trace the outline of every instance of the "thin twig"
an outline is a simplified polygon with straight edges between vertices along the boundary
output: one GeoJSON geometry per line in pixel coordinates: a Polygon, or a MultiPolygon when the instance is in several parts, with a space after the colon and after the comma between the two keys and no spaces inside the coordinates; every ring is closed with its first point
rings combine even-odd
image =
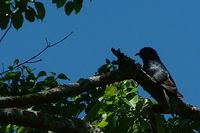
{"type": "Polygon", "coordinates": [[[70,33],[62,39],[57,42],[53,44],[49,44],[50,46],[51,47],[56,45],[62,42],[66,39],[71,35],[74,33],[72,32],[70,33]]]}
{"type": "Polygon", "coordinates": [[[46,38],[46,43],[47,43],[46,47],[43,49],[38,53],[34,56],[27,60],[15,66],[11,69],[9,69],[0,73],[0,75],[2,75],[19,67],[25,64],[30,63],[34,63],[40,61],[41,59],[40,60],[32,61],[34,59],[38,57],[39,56],[49,48],[57,45],[66,39],[71,35],[72,35],[73,32],[71,32],[62,39],[57,42],[56,42],[52,44],[49,43],[47,39],[46,38]]]}
{"type": "Polygon", "coordinates": [[[27,63],[36,63],[42,61],[42,59],[39,59],[34,61],[30,61],[27,63]]]}
{"type": "Polygon", "coordinates": [[[7,29],[4,33],[2,37],[0,39],[0,44],[2,41],[3,40],[10,29],[12,25],[12,23],[10,23],[8,28],[7,29]]]}

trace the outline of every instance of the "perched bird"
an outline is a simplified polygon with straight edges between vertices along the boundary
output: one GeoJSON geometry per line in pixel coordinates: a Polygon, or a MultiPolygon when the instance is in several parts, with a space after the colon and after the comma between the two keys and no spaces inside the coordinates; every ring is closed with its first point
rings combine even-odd
{"type": "Polygon", "coordinates": [[[157,53],[153,48],[149,47],[145,47],[141,49],[139,53],[135,54],[138,55],[139,55],[143,61],[143,70],[150,76],[154,79],[160,84],[166,88],[166,90],[163,90],[164,95],[165,95],[168,105],[170,106],[169,99],[169,95],[172,95],[176,97],[181,98],[183,97],[181,93],[179,92],[178,91],[176,85],[169,72],[164,65],[160,59],[157,53]]]}

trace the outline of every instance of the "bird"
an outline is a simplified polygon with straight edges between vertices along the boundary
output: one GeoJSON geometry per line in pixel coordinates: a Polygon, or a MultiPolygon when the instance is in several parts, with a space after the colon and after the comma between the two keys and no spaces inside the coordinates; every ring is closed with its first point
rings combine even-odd
{"type": "Polygon", "coordinates": [[[151,77],[158,83],[162,85],[167,90],[163,90],[164,95],[166,100],[167,100],[168,106],[170,106],[169,98],[172,96],[174,96],[178,98],[183,98],[183,95],[179,92],[173,79],[169,72],[165,66],[162,62],[160,58],[155,49],[154,49],[150,47],[144,47],[138,52],[140,53],[134,54],[140,56],[143,62],[143,66],[142,69],[151,77]]]}

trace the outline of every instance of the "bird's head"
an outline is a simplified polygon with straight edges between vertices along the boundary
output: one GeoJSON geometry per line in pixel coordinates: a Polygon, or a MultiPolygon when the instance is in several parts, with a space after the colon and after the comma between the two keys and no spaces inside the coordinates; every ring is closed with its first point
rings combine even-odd
{"type": "Polygon", "coordinates": [[[157,53],[153,48],[149,47],[145,47],[141,49],[139,53],[138,53],[134,55],[139,55],[142,59],[143,61],[150,60],[160,60],[160,59],[157,53]]]}

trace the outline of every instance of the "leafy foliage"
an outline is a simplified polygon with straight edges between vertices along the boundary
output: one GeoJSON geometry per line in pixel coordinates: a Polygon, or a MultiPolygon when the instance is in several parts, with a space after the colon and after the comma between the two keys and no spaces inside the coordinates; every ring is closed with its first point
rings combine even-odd
{"type": "Polygon", "coordinates": [[[65,0],[52,0],[52,3],[56,4],[57,8],[65,7],[65,13],[69,16],[74,10],[76,14],[80,12],[81,8],[82,8],[83,0],[73,0],[69,1],[65,0]]]}
{"type": "MultiPolygon", "coordinates": [[[[2,74],[2,78],[0,78],[0,95],[3,96],[19,96],[27,94],[29,94],[46,90],[50,89],[54,87],[58,86],[58,81],[62,80],[64,81],[68,80],[68,79],[66,75],[62,73],[57,75],[57,74],[53,72],[48,75],[45,71],[41,71],[37,74],[33,74],[34,70],[27,66],[21,66],[14,70],[11,69],[20,63],[18,59],[16,59],[13,63],[13,64],[8,67],[11,71],[8,72],[3,75],[2,74]]],[[[75,117],[76,117],[78,112],[76,111],[80,108],[81,109],[83,105],[78,105],[73,102],[73,101],[65,99],[66,98],[61,98],[59,102],[53,103],[48,103],[44,105],[38,105],[31,107],[35,110],[49,113],[62,115],[70,118],[75,117]],[[74,111],[70,111],[74,109],[74,111]]],[[[3,132],[16,132],[24,133],[28,131],[33,131],[34,133],[36,129],[27,128],[9,124],[10,125],[3,125],[1,124],[0,130],[3,132]]]]}
{"type": "Polygon", "coordinates": [[[121,133],[138,132],[147,132],[151,130],[151,126],[148,117],[148,113],[147,108],[153,103],[147,99],[143,99],[137,95],[137,85],[132,81],[126,80],[128,81],[123,81],[119,83],[114,84],[107,86],[102,96],[98,98],[92,108],[88,111],[88,115],[86,115],[86,120],[90,121],[94,124],[98,126],[107,132],[117,132],[121,133]]]}
{"type": "MultiPolygon", "coordinates": [[[[131,80],[121,81],[122,82],[100,87],[99,87],[88,92],[85,92],[79,95],[73,96],[67,99],[63,98],[56,102],[52,103],[48,103],[40,105],[36,105],[31,109],[36,110],[43,112],[55,114],[69,118],[83,118],[86,120],[99,127],[104,131],[108,133],[116,132],[117,133],[131,133],[152,132],[152,130],[156,128],[159,133],[175,133],[173,132],[189,133],[195,131],[200,131],[199,124],[194,122],[177,117],[173,118],[166,119],[163,115],[157,114],[152,113],[150,110],[154,103],[151,100],[143,98],[139,96],[137,90],[138,86],[137,83],[131,80]]],[[[14,71],[7,72],[0,80],[1,96],[22,95],[41,91],[46,89],[50,89],[59,85],[58,79],[64,80],[68,80],[68,77],[62,73],[57,75],[57,74],[53,72],[49,75],[44,71],[40,71],[37,75],[32,72],[34,72],[30,67],[26,66],[22,66],[14,71]]],[[[30,132],[47,132],[37,129],[33,129],[25,127],[14,125],[7,124],[9,125],[1,125],[0,131],[4,131],[13,132],[17,131],[21,133],[30,132]]],[[[98,70],[97,74],[105,72],[114,71],[117,67],[110,61],[106,59],[106,64],[102,65],[98,70]]],[[[12,69],[15,65],[19,64],[19,60],[16,59],[13,63],[9,68],[12,69]]]]}
{"type": "MultiPolygon", "coordinates": [[[[43,20],[46,14],[45,6],[43,1],[35,0],[0,0],[0,27],[1,29],[5,29],[9,26],[8,25],[10,21],[11,23],[15,29],[17,29],[21,28],[23,24],[25,19],[29,21],[29,22],[33,22],[37,19],[38,20],[43,20]]],[[[70,1],[64,0],[52,0],[52,3],[57,5],[55,6],[58,8],[64,7],[66,15],[70,15],[74,10],[76,14],[80,12],[81,8],[82,8],[83,0],[74,0],[70,1]]]]}
{"type": "MultiPolygon", "coordinates": [[[[110,133],[114,132],[119,133],[136,133],[147,132],[151,133],[156,129],[160,133],[173,133],[177,132],[186,133],[200,132],[200,123],[195,122],[181,118],[177,117],[171,118],[167,118],[163,115],[159,114],[156,114],[151,111],[151,107],[155,104],[149,99],[144,98],[139,95],[137,90],[139,85],[134,81],[130,80],[125,80],[125,81],[95,88],[94,88],[87,92],[84,92],[78,95],[72,96],[69,98],[62,98],[59,100],[52,103],[39,104],[31,107],[31,109],[42,112],[61,116],[69,118],[80,118],[84,119],[101,128],[103,132],[110,133]]],[[[60,80],[67,82],[69,79],[64,73],[58,74],[52,72],[48,75],[46,71],[41,71],[36,74],[35,75],[34,70],[27,66],[21,66],[14,70],[12,69],[21,62],[17,59],[8,67],[11,71],[4,74],[0,79],[0,96],[19,96],[29,94],[46,90],[50,89],[59,85],[63,85],[60,80]]],[[[28,127],[24,127],[19,125],[5,124],[1,123],[0,132],[7,132],[12,133],[16,132],[20,133],[33,132],[47,133],[48,132],[40,129],[35,129],[28,127]]],[[[106,64],[102,65],[98,70],[97,75],[103,72],[116,71],[116,66],[110,61],[106,59],[106,64]]]]}
{"type": "Polygon", "coordinates": [[[10,0],[0,0],[0,28],[2,29],[6,29],[8,25],[9,22],[11,22],[14,28],[19,29],[23,25],[24,19],[24,18],[29,21],[32,22],[34,22],[36,18],[42,20],[45,16],[45,8],[43,4],[43,3],[33,0],[20,0],[16,1],[10,0]]]}

